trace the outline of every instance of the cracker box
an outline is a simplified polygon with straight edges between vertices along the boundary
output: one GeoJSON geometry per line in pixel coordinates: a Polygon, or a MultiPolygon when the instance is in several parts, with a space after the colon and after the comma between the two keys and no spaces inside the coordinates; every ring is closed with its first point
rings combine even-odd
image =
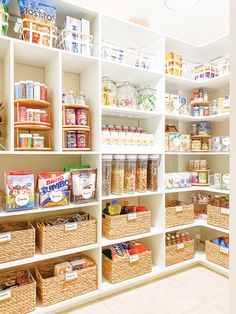
{"type": "Polygon", "coordinates": [[[169,151],[171,152],[175,152],[180,150],[180,134],[176,132],[170,132],[169,135],[169,151]]]}
{"type": "Polygon", "coordinates": [[[190,151],[190,135],[188,134],[181,134],[180,137],[180,151],[185,152],[190,151]]]}

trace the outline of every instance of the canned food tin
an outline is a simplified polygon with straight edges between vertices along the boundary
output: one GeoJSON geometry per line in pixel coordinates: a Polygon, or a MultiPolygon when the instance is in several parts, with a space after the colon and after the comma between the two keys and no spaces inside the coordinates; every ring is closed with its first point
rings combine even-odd
{"type": "Polygon", "coordinates": [[[86,133],[83,131],[77,131],[77,148],[85,148],[86,146],[86,133]]]}
{"type": "Polygon", "coordinates": [[[79,125],[87,125],[87,117],[88,113],[87,110],[81,109],[77,109],[76,112],[76,124],[79,125]]]}
{"type": "Polygon", "coordinates": [[[76,145],[76,131],[68,131],[67,134],[67,147],[70,148],[74,148],[78,147],[76,145]]]}
{"type": "Polygon", "coordinates": [[[68,125],[74,125],[76,124],[76,120],[75,109],[67,108],[65,110],[65,124],[68,125]]]}

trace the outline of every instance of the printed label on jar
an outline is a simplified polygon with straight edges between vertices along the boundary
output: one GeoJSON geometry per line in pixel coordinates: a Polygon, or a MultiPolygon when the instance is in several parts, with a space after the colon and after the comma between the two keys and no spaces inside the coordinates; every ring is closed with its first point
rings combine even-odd
{"type": "Polygon", "coordinates": [[[63,199],[63,195],[61,191],[53,191],[50,195],[50,197],[51,201],[55,203],[59,202],[63,199]]]}
{"type": "Polygon", "coordinates": [[[73,271],[65,275],[65,280],[68,281],[74,280],[78,278],[78,274],[77,271],[73,271]]]}
{"type": "Polygon", "coordinates": [[[0,236],[0,243],[7,242],[9,242],[11,239],[11,233],[1,233],[0,236]]]}
{"type": "Polygon", "coordinates": [[[221,252],[228,255],[229,253],[229,249],[224,247],[220,246],[220,252],[221,252]]]}
{"type": "Polygon", "coordinates": [[[229,208],[222,208],[220,209],[221,213],[222,214],[229,215],[229,208]]]}
{"type": "Polygon", "coordinates": [[[71,223],[66,223],[65,226],[65,231],[72,231],[77,230],[77,223],[75,222],[71,223]]]}
{"type": "Polygon", "coordinates": [[[26,206],[24,205],[28,204],[29,200],[29,195],[27,194],[20,193],[20,194],[16,196],[15,200],[16,204],[17,205],[21,207],[22,206],[26,206]]]}
{"type": "Polygon", "coordinates": [[[11,290],[9,289],[1,292],[0,293],[0,302],[11,298],[11,290]]]}
{"type": "Polygon", "coordinates": [[[184,243],[178,243],[177,246],[178,251],[179,249],[183,249],[184,247],[184,243]]]}
{"type": "Polygon", "coordinates": [[[176,212],[180,212],[183,211],[183,206],[175,206],[175,208],[176,212]]]}
{"type": "Polygon", "coordinates": [[[83,189],[82,193],[82,197],[85,199],[90,199],[91,198],[93,193],[92,189],[86,188],[87,189],[83,189]]]}
{"type": "Polygon", "coordinates": [[[139,255],[137,254],[135,255],[131,255],[130,258],[130,262],[134,262],[139,261],[139,255]]]}
{"type": "Polygon", "coordinates": [[[129,213],[128,216],[128,220],[133,220],[137,219],[137,214],[135,213],[129,213]]]}

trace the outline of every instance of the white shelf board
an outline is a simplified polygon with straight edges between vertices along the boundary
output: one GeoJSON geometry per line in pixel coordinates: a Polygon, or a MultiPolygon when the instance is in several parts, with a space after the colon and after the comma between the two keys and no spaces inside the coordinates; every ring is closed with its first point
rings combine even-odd
{"type": "Polygon", "coordinates": [[[99,152],[95,151],[16,151],[1,151],[0,149],[0,155],[30,155],[28,156],[33,155],[99,155],[99,152]]]}
{"type": "Polygon", "coordinates": [[[2,58],[3,60],[6,55],[7,51],[7,50],[9,46],[9,41],[6,37],[0,36],[0,61],[2,58]]]}
{"type": "Polygon", "coordinates": [[[90,67],[91,66],[98,63],[99,59],[95,57],[91,56],[84,56],[74,53],[61,50],[62,60],[62,70],[68,72],[76,73],[80,73],[84,71],[90,67]]]}
{"type": "Polygon", "coordinates": [[[37,253],[32,257],[24,259],[17,260],[5,263],[0,263],[0,270],[6,269],[10,268],[38,262],[54,258],[78,253],[84,251],[92,250],[93,249],[97,249],[99,246],[99,244],[95,243],[97,244],[93,244],[79,247],[71,249],[60,251],[52,253],[44,254],[37,253]]]}
{"type": "Polygon", "coordinates": [[[71,204],[67,206],[59,206],[43,208],[39,208],[27,210],[17,211],[12,212],[8,212],[1,210],[0,211],[0,218],[11,217],[16,216],[27,215],[38,214],[42,214],[48,212],[54,212],[67,210],[68,211],[72,209],[81,208],[92,206],[99,206],[99,201],[95,201],[93,202],[84,203],[78,204],[71,204]]]}
{"type": "Polygon", "coordinates": [[[228,152],[165,152],[165,155],[178,155],[176,156],[183,155],[211,155],[215,156],[220,155],[224,155],[228,156],[231,154],[228,152]]]}
{"type": "Polygon", "coordinates": [[[101,150],[103,154],[162,154],[162,153],[157,147],[153,146],[138,146],[120,145],[103,145],[101,150]]]}
{"type": "Polygon", "coordinates": [[[208,92],[211,91],[217,90],[224,87],[229,87],[229,83],[230,75],[228,74],[224,75],[214,78],[202,81],[196,81],[191,79],[174,76],[166,74],[165,76],[166,86],[166,91],[169,92],[185,91],[188,90],[190,91],[197,88],[203,88],[207,89],[208,92]]]}
{"type": "Polygon", "coordinates": [[[207,223],[207,219],[195,219],[193,223],[189,224],[182,225],[174,227],[168,228],[165,229],[165,232],[171,232],[179,230],[191,228],[198,227],[205,227],[214,230],[229,234],[229,230],[212,225],[211,225],[207,223]]]}
{"type": "Polygon", "coordinates": [[[146,119],[154,117],[162,116],[163,114],[156,111],[135,110],[131,109],[121,108],[118,107],[102,106],[102,112],[103,116],[112,116],[128,118],[141,119],[146,119]]]}
{"type": "Polygon", "coordinates": [[[162,74],[157,72],[153,72],[148,70],[138,68],[130,65],[113,62],[102,60],[101,65],[102,63],[102,77],[107,76],[111,79],[120,82],[124,82],[124,80],[128,81],[134,84],[146,84],[153,81],[161,78],[162,74]]]}
{"type": "Polygon", "coordinates": [[[175,193],[189,192],[196,191],[203,191],[217,193],[224,194],[228,194],[231,192],[228,190],[216,189],[212,187],[208,186],[204,187],[205,186],[193,186],[189,188],[167,189],[165,189],[165,192],[166,194],[175,193]]]}
{"type": "Polygon", "coordinates": [[[130,236],[116,239],[112,240],[107,239],[106,237],[102,237],[102,247],[112,245],[118,243],[122,243],[128,241],[140,239],[156,235],[163,234],[164,232],[164,230],[156,227],[152,227],[150,232],[147,233],[130,236]]]}
{"type": "Polygon", "coordinates": [[[102,200],[108,200],[115,199],[126,198],[137,197],[141,197],[153,195],[159,195],[163,194],[163,190],[159,190],[155,192],[149,191],[142,193],[136,192],[132,194],[131,193],[129,194],[124,194],[126,193],[119,195],[111,194],[108,196],[104,196],[103,195],[102,200]]]}
{"type": "Polygon", "coordinates": [[[165,118],[169,120],[183,121],[187,122],[191,122],[212,121],[210,122],[218,121],[222,121],[229,120],[230,116],[230,113],[223,113],[221,114],[208,116],[198,117],[182,115],[172,114],[165,114],[165,118]]]}

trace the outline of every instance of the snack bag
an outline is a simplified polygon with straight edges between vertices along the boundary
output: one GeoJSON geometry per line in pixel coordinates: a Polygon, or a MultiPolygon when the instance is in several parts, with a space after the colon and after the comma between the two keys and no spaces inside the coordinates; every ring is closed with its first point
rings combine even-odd
{"type": "Polygon", "coordinates": [[[34,199],[34,175],[32,172],[24,171],[14,171],[10,172],[5,172],[5,183],[6,205],[6,210],[8,211],[21,210],[30,209],[34,208],[35,204],[34,199]]]}
{"type": "Polygon", "coordinates": [[[39,173],[38,178],[38,182],[39,202],[40,206],[45,207],[59,206],[66,205],[69,203],[68,198],[70,173],[68,172],[46,172],[44,173],[39,173]]]}
{"type": "Polygon", "coordinates": [[[89,168],[85,169],[79,169],[76,171],[72,171],[72,190],[75,202],[79,202],[93,199],[95,195],[96,185],[97,169],[89,168]]]}

